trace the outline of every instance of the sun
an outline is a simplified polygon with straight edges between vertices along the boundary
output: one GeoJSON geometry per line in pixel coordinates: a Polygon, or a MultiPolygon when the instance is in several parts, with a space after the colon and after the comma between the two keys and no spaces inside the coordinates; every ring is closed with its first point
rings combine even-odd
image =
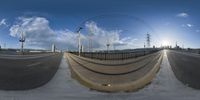
{"type": "Polygon", "coordinates": [[[170,44],[169,40],[163,40],[162,43],[163,46],[169,46],[170,44]]]}

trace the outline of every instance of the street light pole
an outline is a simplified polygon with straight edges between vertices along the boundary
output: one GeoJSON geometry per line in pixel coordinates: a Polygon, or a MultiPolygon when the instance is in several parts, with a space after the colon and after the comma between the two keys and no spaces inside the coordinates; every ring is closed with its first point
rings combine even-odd
{"type": "Polygon", "coordinates": [[[78,34],[78,49],[79,55],[80,57],[81,47],[81,37],[80,30],[84,28],[80,27],[77,32],[78,34]]]}
{"type": "Polygon", "coordinates": [[[24,33],[22,31],[21,36],[19,40],[20,43],[21,41],[21,52],[23,55],[24,50],[23,47],[24,49],[24,44],[25,40],[24,33]]]}

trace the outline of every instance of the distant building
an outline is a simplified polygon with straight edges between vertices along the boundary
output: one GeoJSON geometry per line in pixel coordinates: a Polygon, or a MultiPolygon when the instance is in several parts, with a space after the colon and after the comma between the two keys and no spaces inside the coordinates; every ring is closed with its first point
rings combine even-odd
{"type": "Polygon", "coordinates": [[[181,49],[179,45],[178,46],[177,41],[175,47],[176,50],[180,50],[181,49]]]}
{"type": "Polygon", "coordinates": [[[52,44],[52,52],[55,52],[56,51],[56,47],[55,44],[52,44]]]}
{"type": "Polygon", "coordinates": [[[180,46],[176,45],[175,49],[179,50],[180,48],[181,50],[180,46]]]}
{"type": "Polygon", "coordinates": [[[0,46],[0,51],[1,49],[1,44],[0,46]]]}

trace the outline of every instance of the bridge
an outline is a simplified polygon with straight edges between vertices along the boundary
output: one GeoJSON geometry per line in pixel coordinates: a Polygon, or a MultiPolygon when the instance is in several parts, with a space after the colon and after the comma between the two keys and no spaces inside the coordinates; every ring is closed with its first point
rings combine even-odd
{"type": "Polygon", "coordinates": [[[114,60],[109,60],[93,59],[85,57],[83,57],[70,53],[66,53],[64,56],[67,58],[70,69],[71,69],[72,77],[79,81],[82,84],[90,88],[90,89],[94,89],[100,91],[112,92],[123,91],[135,91],[143,87],[147,84],[151,82],[151,81],[154,77],[156,73],[159,69],[160,63],[161,63],[163,54],[162,51],[158,51],[153,53],[134,58],[125,59],[121,60],[122,59],[114,60]]]}

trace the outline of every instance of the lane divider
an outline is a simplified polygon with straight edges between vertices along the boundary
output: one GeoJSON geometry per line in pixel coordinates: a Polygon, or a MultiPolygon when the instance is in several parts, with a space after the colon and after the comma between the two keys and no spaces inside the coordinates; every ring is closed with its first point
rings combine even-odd
{"type": "MultiPolygon", "coordinates": [[[[79,62],[69,55],[70,58],[77,63],[82,67],[83,67],[88,70],[99,74],[110,75],[122,75],[127,74],[138,71],[139,70],[143,68],[154,61],[158,59],[159,59],[160,55],[159,55],[153,59],[149,61],[143,65],[135,69],[131,70],[127,72],[119,73],[108,73],[97,71],[92,69],[87,66],[86,67],[86,63],[83,63],[83,64],[79,62]]],[[[98,66],[98,65],[97,64],[97,66],[98,66]]],[[[134,67],[134,66],[133,65],[133,67],[134,67]]]]}

